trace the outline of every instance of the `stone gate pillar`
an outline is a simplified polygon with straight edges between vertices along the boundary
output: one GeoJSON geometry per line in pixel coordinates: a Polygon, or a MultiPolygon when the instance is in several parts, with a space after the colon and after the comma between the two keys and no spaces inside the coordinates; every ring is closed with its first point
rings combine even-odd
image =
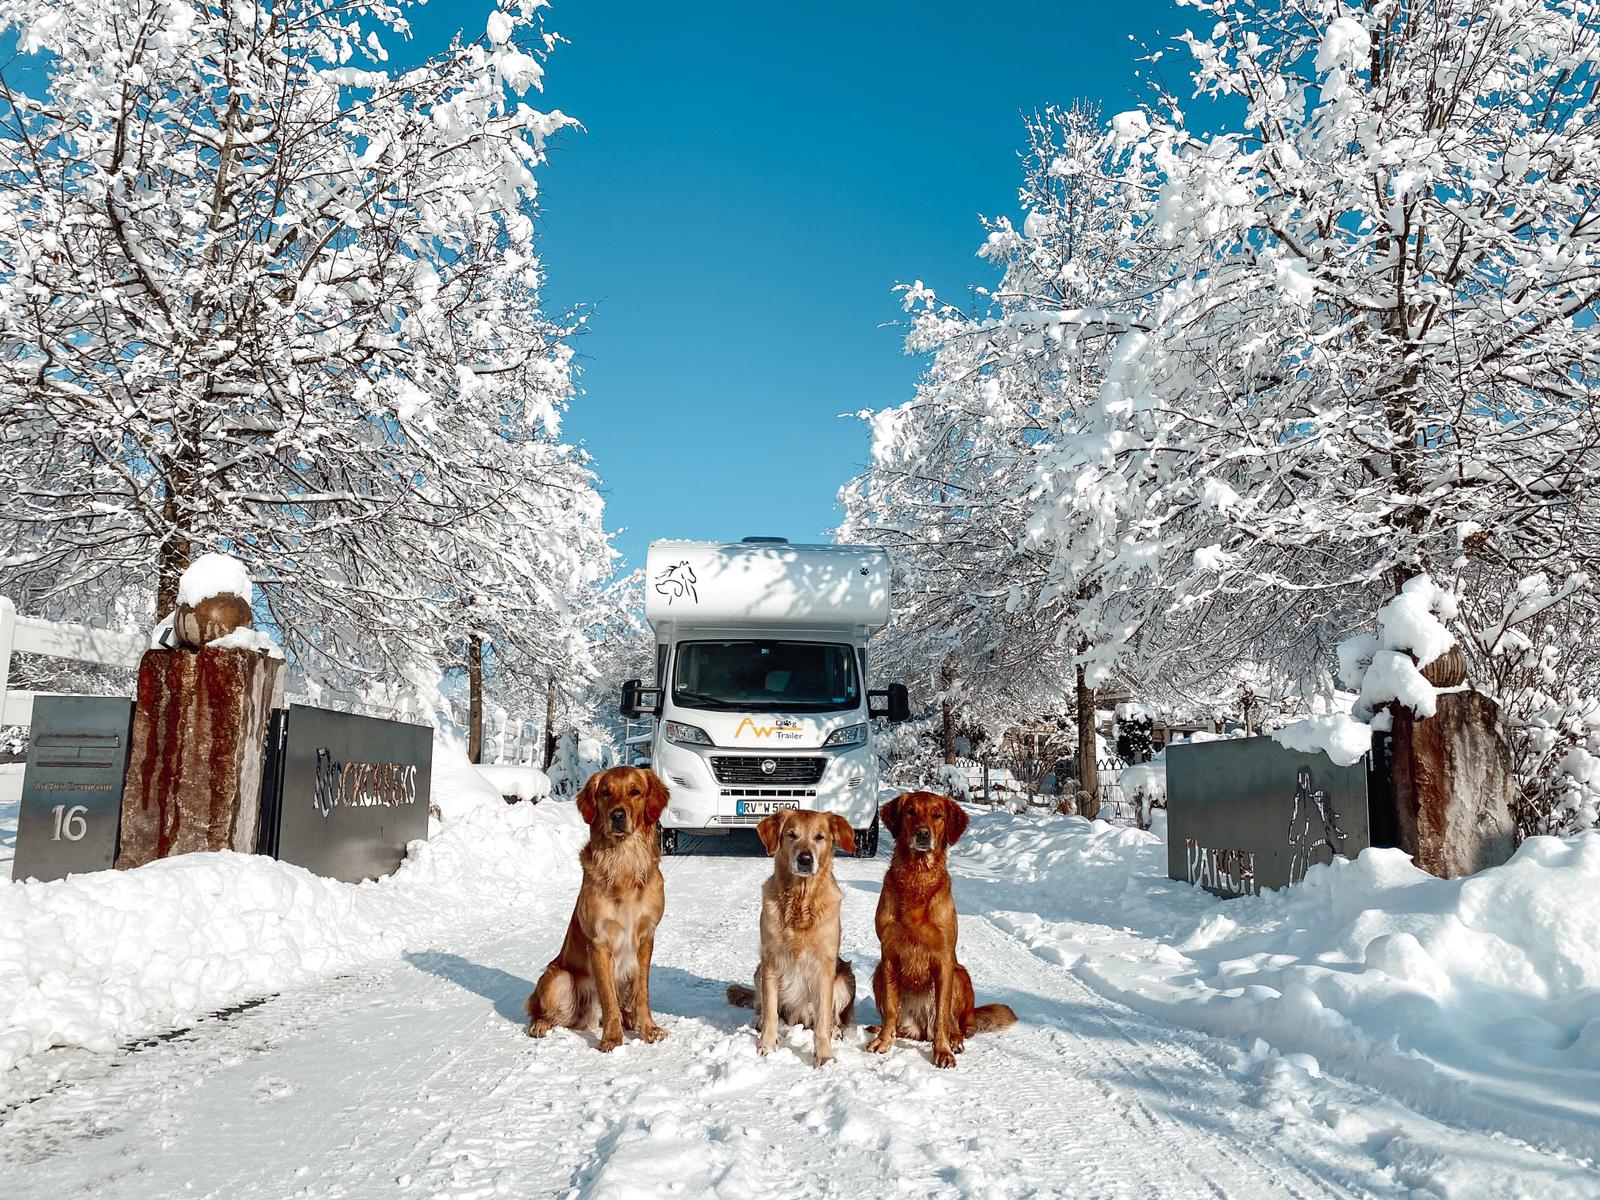
{"type": "Polygon", "coordinates": [[[284,661],[249,649],[206,646],[199,649],[157,649],[146,652],[140,664],[130,757],[121,809],[121,845],[116,861],[118,869],[136,867],[177,853],[227,849],[250,854],[256,851],[267,727],[271,709],[282,693],[284,661]]]}
{"type": "Polygon", "coordinates": [[[1488,697],[1473,690],[1439,692],[1435,716],[1421,719],[1401,704],[1392,706],[1393,788],[1400,845],[1422,869],[1442,878],[1460,877],[1508,861],[1515,849],[1515,831],[1512,810],[1513,791],[1507,730],[1498,706],[1488,697]]]}

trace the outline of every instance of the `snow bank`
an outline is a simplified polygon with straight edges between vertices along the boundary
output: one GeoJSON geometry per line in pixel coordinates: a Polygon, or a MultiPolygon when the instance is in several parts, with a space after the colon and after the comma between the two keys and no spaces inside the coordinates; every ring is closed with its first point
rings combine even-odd
{"type": "Polygon", "coordinates": [[[1166,847],[1157,835],[1053,816],[1018,819],[999,813],[977,815],[955,861],[960,872],[989,885],[956,884],[964,904],[981,903],[994,921],[1046,959],[1065,965],[1097,990],[1142,1011],[1249,1044],[1257,1039],[1391,1092],[1419,1109],[1586,1157],[1600,1151],[1600,835],[1530,839],[1509,863],[1465,880],[1443,881],[1419,871],[1400,850],[1367,850],[1357,860],[1314,866],[1297,888],[1227,902],[1166,878],[1166,847]]]}
{"type": "Polygon", "coordinates": [[[367,960],[431,944],[440,929],[469,913],[477,921],[516,904],[530,889],[576,873],[576,852],[587,834],[572,805],[507,805],[448,742],[437,744],[432,794],[446,816],[436,837],[412,843],[406,860],[392,877],[359,885],[338,883],[270,859],[224,852],[182,855],[133,870],[96,872],[59,881],[0,884],[0,1096],[9,1089],[4,1071],[54,1045],[109,1051],[130,1040],[182,1026],[205,1014],[367,960]]]}
{"type": "Polygon", "coordinates": [[[180,605],[194,606],[211,597],[221,595],[236,595],[249,604],[253,602],[253,584],[243,563],[228,554],[208,553],[197,558],[180,577],[178,599],[180,605]]]}
{"type": "Polygon", "coordinates": [[[476,769],[502,797],[513,797],[519,800],[537,802],[548,798],[551,793],[551,781],[543,771],[533,766],[508,764],[481,764],[476,769]]]}

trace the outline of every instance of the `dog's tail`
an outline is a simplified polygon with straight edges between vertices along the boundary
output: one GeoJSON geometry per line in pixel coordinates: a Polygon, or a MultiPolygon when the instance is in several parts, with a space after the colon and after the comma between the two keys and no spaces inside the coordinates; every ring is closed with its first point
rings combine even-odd
{"type": "Polygon", "coordinates": [[[726,992],[728,1003],[734,1006],[755,1009],[756,993],[752,987],[740,984],[729,984],[726,992]]]}
{"type": "Polygon", "coordinates": [[[969,1028],[972,1034],[1000,1031],[1010,1027],[1016,1023],[1018,1018],[1013,1010],[1005,1004],[994,1003],[981,1006],[974,1009],[969,1028]]]}

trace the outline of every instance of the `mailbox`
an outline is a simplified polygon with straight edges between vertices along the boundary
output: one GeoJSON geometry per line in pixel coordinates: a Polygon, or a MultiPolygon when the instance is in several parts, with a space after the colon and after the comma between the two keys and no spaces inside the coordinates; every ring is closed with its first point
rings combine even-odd
{"type": "Polygon", "coordinates": [[[12,873],[14,879],[54,880],[73,874],[112,868],[117,853],[123,785],[129,754],[133,701],[116,697],[40,695],[34,701],[12,873]]]}

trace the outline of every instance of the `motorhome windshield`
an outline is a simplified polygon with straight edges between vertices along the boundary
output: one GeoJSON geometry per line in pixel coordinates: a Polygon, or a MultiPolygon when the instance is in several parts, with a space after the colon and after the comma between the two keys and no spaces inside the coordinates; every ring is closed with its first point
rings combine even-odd
{"type": "Polygon", "coordinates": [[[849,645],[799,642],[740,640],[681,643],[678,649],[671,699],[679,707],[718,710],[805,712],[824,712],[858,708],[861,699],[854,653],[849,645]]]}

